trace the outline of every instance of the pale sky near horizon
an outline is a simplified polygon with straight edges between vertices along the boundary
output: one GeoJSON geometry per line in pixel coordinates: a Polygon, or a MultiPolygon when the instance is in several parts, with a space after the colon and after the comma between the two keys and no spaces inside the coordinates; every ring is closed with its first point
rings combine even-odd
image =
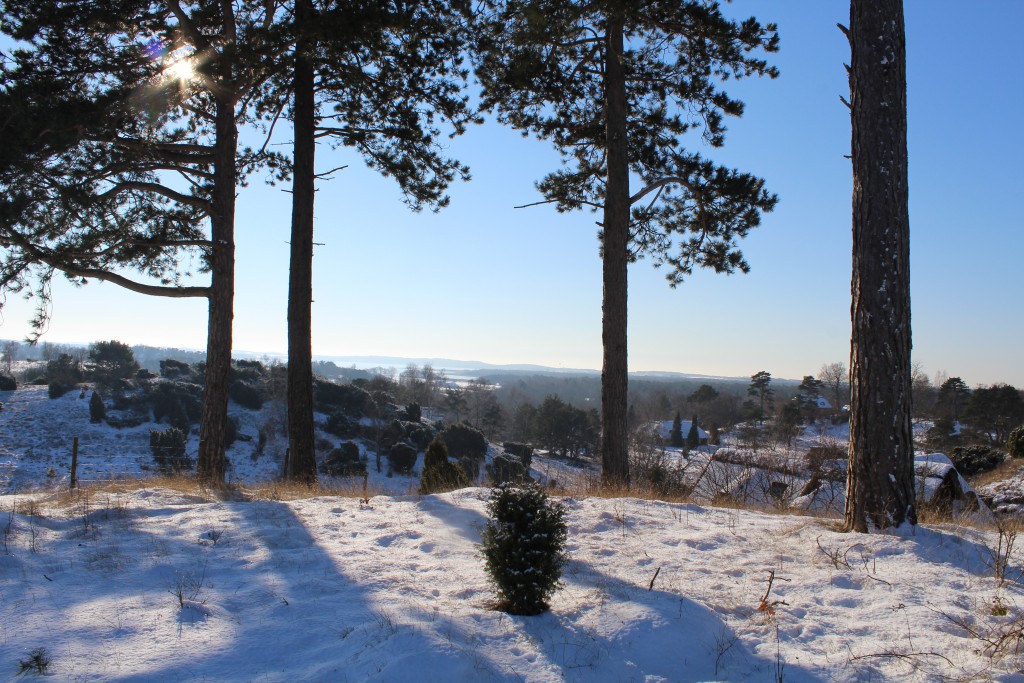
{"type": "MultiPolygon", "coordinates": [[[[472,167],[473,181],[451,187],[451,205],[437,214],[407,211],[392,180],[377,178],[345,150],[318,149],[319,170],[352,164],[318,187],[313,339],[315,355],[436,357],[574,368],[601,367],[601,271],[593,213],[559,214],[549,207],[513,208],[540,199],[532,184],[560,163],[552,148],[489,121],[450,143],[450,152],[472,167]]],[[[835,24],[848,22],[848,2],[797,0],[775,4],[737,0],[728,11],[779,23],[781,51],[769,57],[782,70],[779,79],[729,83],[729,91],[747,103],[744,118],[729,121],[725,147],[710,154],[716,159],[765,178],[781,203],[741,245],[753,272],[747,275],[696,274],[674,291],[646,261],[630,266],[629,368],[744,377],[764,369],[783,379],[817,373],[823,363],[849,360],[851,191],[849,115],[838,96],[849,93],[842,62],[850,60],[848,46],[835,24]]],[[[930,376],[941,371],[974,385],[1007,382],[1024,388],[1024,300],[1018,263],[1024,251],[1024,220],[1022,216],[1024,79],[1017,68],[1024,1],[981,0],[968,6],[955,0],[906,0],[908,86],[913,356],[930,376]]],[[[284,353],[290,206],[286,187],[267,188],[258,177],[239,192],[234,349],[255,352],[284,353]]],[[[135,344],[205,348],[206,301],[145,297],[99,282],[77,289],[55,282],[52,323],[43,340],[70,343],[112,338],[135,344]]],[[[32,307],[10,295],[3,310],[0,338],[24,338],[32,307]]]]}

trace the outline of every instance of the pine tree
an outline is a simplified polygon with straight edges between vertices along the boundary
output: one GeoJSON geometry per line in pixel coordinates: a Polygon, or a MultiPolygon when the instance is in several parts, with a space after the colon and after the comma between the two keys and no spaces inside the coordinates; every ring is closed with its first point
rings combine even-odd
{"type": "Polygon", "coordinates": [[[470,4],[461,0],[432,0],[416,3],[383,2],[346,4],[320,8],[311,0],[294,0],[291,24],[283,27],[283,39],[292,45],[291,71],[280,78],[259,107],[276,119],[290,98],[294,134],[292,168],[292,216],[288,308],[288,427],[292,457],[284,476],[310,482],[316,479],[312,390],[312,276],[314,217],[316,141],[323,139],[357,152],[368,166],[397,181],[407,202],[413,210],[447,205],[445,190],[456,177],[468,178],[468,169],[440,152],[438,122],[447,122],[453,134],[461,133],[472,118],[461,88],[468,73],[460,66],[470,4]]]}
{"type": "Polygon", "coordinates": [[[679,448],[683,447],[684,443],[681,425],[681,416],[679,412],[677,412],[674,419],[670,436],[670,445],[679,448]]]}
{"type": "Polygon", "coordinates": [[[59,271],[78,284],[100,279],[149,296],[207,298],[209,308],[205,386],[198,469],[199,477],[213,484],[223,483],[233,310],[235,197],[238,183],[262,162],[276,157],[238,148],[238,126],[245,118],[252,89],[259,87],[276,61],[266,53],[267,2],[228,3],[120,0],[88,4],[69,0],[14,0],[3,3],[2,30],[30,47],[15,51],[3,68],[4,91],[0,95],[0,118],[6,149],[0,168],[0,234],[11,247],[0,264],[0,286],[13,292],[33,288],[40,306],[32,325],[43,330],[49,315],[49,281],[59,271]],[[181,284],[197,251],[202,272],[209,272],[209,286],[188,286],[181,284]],[[165,182],[170,176],[185,178],[184,189],[165,182]],[[135,269],[152,280],[126,277],[125,269],[135,269]]]}
{"type": "Polygon", "coordinates": [[[687,450],[692,450],[696,448],[700,445],[700,440],[697,422],[697,416],[693,416],[691,421],[686,440],[686,446],[687,450]]]}
{"type": "Polygon", "coordinates": [[[606,483],[628,484],[627,321],[627,263],[646,256],[667,267],[669,284],[676,286],[697,267],[726,273],[749,270],[735,242],[760,223],[760,214],[773,208],[777,199],[765,191],[761,179],[714,164],[682,149],[684,135],[693,128],[715,147],[724,143],[724,116],[742,114],[742,104],[719,89],[717,80],[752,75],[776,76],[776,69],[750,54],[757,50],[776,51],[778,40],[775,25],[763,26],[752,18],[737,24],[723,17],[716,2],[615,2],[574,3],[563,0],[484,0],[477,28],[476,55],[477,75],[484,89],[482,106],[496,111],[500,121],[554,143],[568,167],[550,174],[537,184],[545,203],[554,203],[560,212],[587,208],[602,213],[600,236],[603,269],[602,470],[606,483]],[[643,182],[635,192],[630,189],[631,174],[643,182]]]}
{"type": "Polygon", "coordinates": [[[762,370],[751,376],[751,382],[748,388],[748,395],[754,396],[759,399],[759,422],[764,423],[765,409],[766,405],[770,405],[774,391],[771,387],[772,378],[770,373],[762,370]]]}
{"type": "Polygon", "coordinates": [[[906,69],[903,0],[851,0],[848,36],[852,54],[850,67],[853,183],[853,242],[851,384],[849,464],[844,528],[860,532],[916,523],[911,418],[911,350],[907,160],[906,69]]]}

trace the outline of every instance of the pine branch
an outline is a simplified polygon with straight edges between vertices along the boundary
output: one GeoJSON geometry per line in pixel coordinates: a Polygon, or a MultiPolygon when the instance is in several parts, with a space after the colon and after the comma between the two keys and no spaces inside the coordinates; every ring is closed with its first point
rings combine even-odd
{"type": "Polygon", "coordinates": [[[115,196],[125,190],[136,190],[158,194],[177,202],[198,208],[208,214],[212,211],[212,207],[209,201],[177,192],[158,183],[134,181],[126,181],[115,184],[113,188],[98,195],[97,199],[104,199],[115,196]]]}

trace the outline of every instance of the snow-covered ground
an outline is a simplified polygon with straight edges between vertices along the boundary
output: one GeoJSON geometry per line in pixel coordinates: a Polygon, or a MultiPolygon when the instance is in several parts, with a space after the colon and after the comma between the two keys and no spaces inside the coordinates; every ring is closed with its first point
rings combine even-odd
{"type": "Polygon", "coordinates": [[[125,494],[36,494],[0,496],[0,678],[10,681],[33,649],[46,648],[51,681],[739,681],[1024,680],[1014,637],[995,653],[986,641],[1021,628],[1024,597],[1016,558],[1000,586],[993,569],[993,535],[961,527],[923,527],[906,536],[840,534],[815,518],[630,499],[567,499],[570,561],[549,613],[535,617],[513,617],[490,609],[491,596],[477,547],[487,489],[468,489],[435,496],[375,497],[368,502],[330,497],[291,501],[220,501],[164,488],[146,488],[125,494]]]}
{"type": "MultiPolygon", "coordinates": [[[[18,667],[41,647],[49,658],[48,681],[770,681],[992,680],[1024,682],[1024,657],[1016,652],[1024,634],[1024,569],[1017,554],[1003,562],[998,533],[965,526],[921,526],[911,535],[838,534],[832,520],[630,498],[567,498],[570,561],[548,614],[516,618],[495,611],[478,548],[488,491],[477,487],[434,496],[413,495],[418,479],[378,473],[369,459],[371,499],[326,496],[287,501],[245,487],[275,477],[280,466],[273,443],[254,458],[258,428],[278,418],[273,402],[257,412],[231,407],[244,437],[229,450],[234,488],[228,501],[188,487],[104,487],[106,478],[147,475],[151,422],[128,430],[88,423],[88,393],[48,400],[45,387],[29,387],[0,395],[0,574],[0,680],[32,679],[18,667]],[[66,488],[73,436],[80,438],[79,476],[87,485],[72,495],[66,488]]],[[[537,455],[533,471],[580,492],[592,472],[537,455]]],[[[797,448],[845,438],[830,427],[825,435],[805,431],[797,448]]]]}

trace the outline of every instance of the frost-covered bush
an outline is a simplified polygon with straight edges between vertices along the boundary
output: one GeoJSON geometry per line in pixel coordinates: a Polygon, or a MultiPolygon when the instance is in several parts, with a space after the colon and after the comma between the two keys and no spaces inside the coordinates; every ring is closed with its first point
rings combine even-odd
{"type": "Polygon", "coordinates": [[[388,458],[392,471],[399,474],[410,474],[415,465],[418,453],[415,448],[405,443],[397,443],[390,448],[388,452],[388,458]]]}
{"type": "Polygon", "coordinates": [[[1024,458],[1024,424],[1011,431],[1006,443],[1006,448],[1007,452],[1011,457],[1018,458],[1024,458]]]}
{"type": "Polygon", "coordinates": [[[449,461],[447,448],[442,438],[438,437],[429,443],[426,449],[420,483],[420,494],[440,493],[468,486],[469,482],[462,468],[457,464],[449,461]]]}
{"type": "Polygon", "coordinates": [[[487,450],[487,442],[482,432],[468,425],[459,423],[447,426],[442,433],[449,454],[458,458],[467,457],[481,459],[485,457],[487,450]]]}
{"type": "Polygon", "coordinates": [[[488,468],[492,482],[496,485],[508,482],[520,483],[531,479],[528,469],[524,466],[522,461],[517,457],[509,453],[503,453],[494,457],[491,464],[488,468]]]}
{"type": "Polygon", "coordinates": [[[106,416],[104,404],[102,398],[98,392],[93,391],[89,402],[90,422],[93,423],[101,423],[106,416]]]}
{"type": "Polygon", "coordinates": [[[13,391],[17,389],[17,382],[14,377],[6,374],[0,374],[0,391],[13,391]]]}
{"type": "Polygon", "coordinates": [[[501,610],[515,615],[536,615],[548,609],[548,600],[556,589],[566,560],[565,547],[567,536],[564,506],[559,502],[550,500],[541,485],[531,482],[524,485],[506,483],[493,488],[487,506],[489,518],[481,536],[481,547],[488,576],[497,593],[501,610]]]}
{"type": "Polygon", "coordinates": [[[192,468],[192,460],[185,454],[187,439],[187,432],[176,428],[172,427],[165,430],[150,430],[150,446],[153,456],[158,468],[161,472],[170,474],[186,472],[192,468]]]}
{"type": "Polygon", "coordinates": [[[952,449],[949,454],[950,459],[960,474],[966,477],[992,470],[1004,460],[1005,454],[998,450],[987,446],[959,446],[952,449]]]}

